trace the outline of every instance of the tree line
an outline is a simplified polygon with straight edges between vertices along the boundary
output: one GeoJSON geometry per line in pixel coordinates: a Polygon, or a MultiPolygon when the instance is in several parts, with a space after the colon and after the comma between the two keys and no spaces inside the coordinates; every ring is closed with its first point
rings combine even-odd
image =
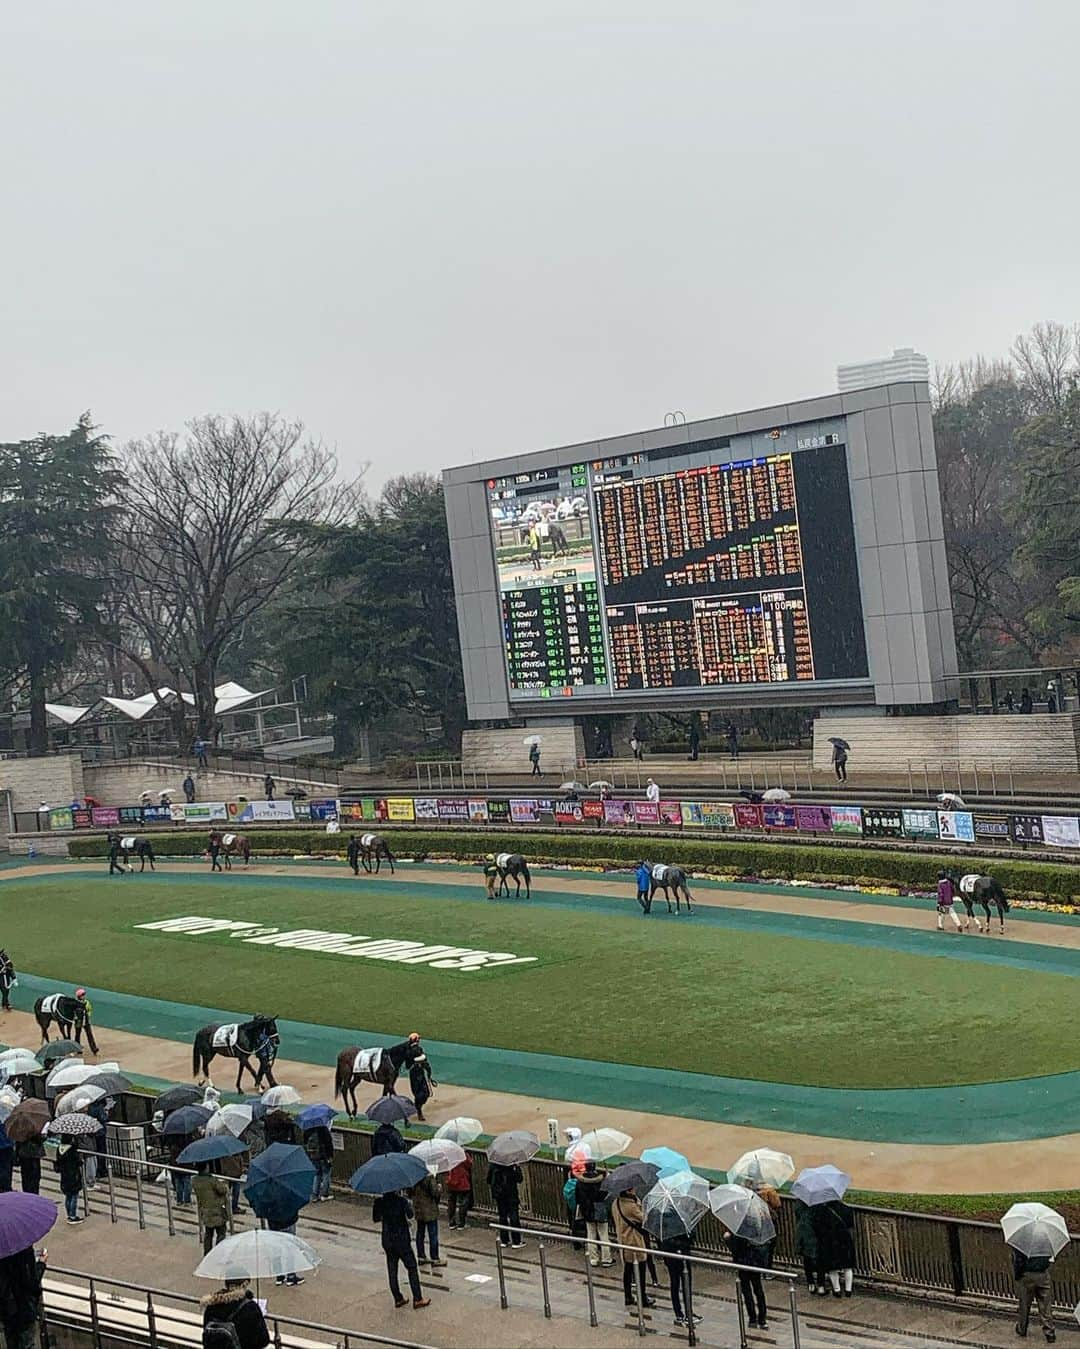
{"type": "MultiPolygon", "coordinates": [[[[31,751],[43,753],[47,745],[46,704],[169,688],[192,691],[195,707],[165,699],[161,708],[178,743],[215,732],[214,687],[224,675],[275,685],[304,674],[311,710],[332,715],[340,751],[348,752],[360,727],[390,723],[410,726],[455,751],[466,719],[462,673],[441,482],[426,474],[397,476],[372,500],[361,479],[342,481],[334,453],[297,423],[274,415],[197,418],[180,433],[159,433],[116,450],[86,414],[68,431],[0,445],[0,680],[7,709],[29,710],[31,751]]],[[[1042,322],[1017,339],[1006,358],[974,360],[937,370],[932,389],[934,425],[960,669],[1016,666],[1077,659],[1080,654],[1080,328],[1042,322]]]]}

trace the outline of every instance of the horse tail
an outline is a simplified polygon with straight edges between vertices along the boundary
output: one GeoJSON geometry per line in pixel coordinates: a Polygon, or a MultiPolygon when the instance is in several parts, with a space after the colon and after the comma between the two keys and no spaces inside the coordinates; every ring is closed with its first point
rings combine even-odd
{"type": "Polygon", "coordinates": [[[351,1074],[347,1066],[349,1050],[342,1050],[337,1057],[335,1076],[334,1092],[335,1098],[342,1097],[351,1074]]]}
{"type": "Polygon", "coordinates": [[[193,1044],[192,1073],[193,1077],[197,1076],[200,1070],[200,1059],[201,1043],[203,1036],[203,1031],[201,1030],[196,1032],[193,1044]]]}

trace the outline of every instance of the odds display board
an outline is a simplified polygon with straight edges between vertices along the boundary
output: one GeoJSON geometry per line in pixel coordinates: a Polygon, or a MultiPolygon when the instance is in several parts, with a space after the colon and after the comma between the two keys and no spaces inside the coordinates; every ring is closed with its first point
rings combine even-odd
{"type": "Polygon", "coordinates": [[[797,450],[740,458],[729,440],[692,442],[674,453],[638,453],[491,479],[487,491],[498,576],[509,688],[512,699],[632,694],[646,690],[868,678],[868,668],[845,448],[837,431],[798,444],[797,450]]]}

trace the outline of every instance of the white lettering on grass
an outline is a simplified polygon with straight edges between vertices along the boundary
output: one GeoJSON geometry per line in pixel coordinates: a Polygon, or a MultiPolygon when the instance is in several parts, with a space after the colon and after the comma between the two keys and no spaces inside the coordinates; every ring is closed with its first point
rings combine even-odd
{"type": "Polygon", "coordinates": [[[186,936],[216,935],[225,934],[244,943],[270,948],[314,951],[419,966],[462,973],[536,963],[537,957],[522,957],[508,952],[491,952],[442,944],[429,944],[415,940],[368,937],[364,935],[311,929],[282,929],[251,922],[190,916],[186,916],[136,924],[137,929],[174,933],[186,936]]]}

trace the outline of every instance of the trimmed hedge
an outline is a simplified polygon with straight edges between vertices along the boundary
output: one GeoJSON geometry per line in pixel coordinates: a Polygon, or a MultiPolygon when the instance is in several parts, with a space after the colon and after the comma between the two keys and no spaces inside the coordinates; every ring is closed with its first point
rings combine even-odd
{"type": "MultiPolygon", "coordinates": [[[[958,860],[965,869],[990,871],[1011,895],[1063,903],[1080,901],[1080,867],[1043,862],[981,857],[957,850],[928,853],[735,840],[728,841],[678,836],[589,834],[582,832],[514,834],[514,841],[536,865],[549,862],[632,867],[644,854],[697,871],[740,876],[897,887],[933,891],[942,859],[958,860]]],[[[398,855],[420,858],[430,855],[474,861],[507,848],[507,832],[395,829],[382,825],[380,831],[398,855]]],[[[255,854],[343,856],[348,835],[312,830],[243,830],[255,854]]],[[[180,832],[152,835],[156,849],[163,855],[198,857],[206,851],[204,833],[180,832]]],[[[72,838],[68,853],[74,858],[102,858],[107,854],[104,836],[72,838]]]]}

